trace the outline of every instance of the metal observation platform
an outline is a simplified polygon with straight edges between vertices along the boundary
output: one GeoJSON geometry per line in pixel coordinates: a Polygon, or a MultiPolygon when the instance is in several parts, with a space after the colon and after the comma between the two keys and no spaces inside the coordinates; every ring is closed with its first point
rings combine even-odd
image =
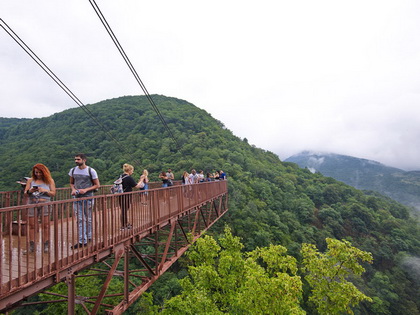
{"type": "Polygon", "coordinates": [[[74,314],[76,305],[80,304],[88,314],[106,313],[111,314],[121,314],[187,250],[189,246],[220,218],[228,209],[227,181],[215,181],[183,186],[178,181],[173,187],[159,188],[160,183],[151,183],[149,190],[120,194],[109,194],[109,186],[102,186],[94,197],[82,198],[94,200],[92,215],[92,237],[86,245],[76,248],[71,245],[78,243],[78,222],[73,210],[74,199],[70,197],[70,188],[58,188],[54,201],[43,204],[43,214],[36,219],[31,230],[27,211],[35,205],[27,205],[21,191],[0,192],[0,281],[0,313],[6,312],[16,307],[40,303],[67,303],[68,314],[74,314]],[[102,285],[96,296],[84,296],[78,295],[77,277],[100,277],[102,285]],[[121,229],[121,204],[124,199],[131,204],[127,211],[130,228],[121,229]],[[109,294],[108,290],[113,277],[124,279],[121,292],[109,294]],[[63,281],[67,286],[66,294],[49,293],[46,289],[63,281]],[[27,298],[41,292],[52,298],[48,301],[26,302],[27,298]],[[118,296],[117,302],[113,304],[108,302],[110,296],[114,302],[118,296]]]}

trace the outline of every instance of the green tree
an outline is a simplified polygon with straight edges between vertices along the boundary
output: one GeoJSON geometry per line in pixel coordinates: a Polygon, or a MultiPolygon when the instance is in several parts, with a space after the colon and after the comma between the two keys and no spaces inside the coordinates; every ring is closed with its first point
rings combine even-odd
{"type": "Polygon", "coordinates": [[[163,313],[172,314],[258,314],[278,314],[283,313],[304,314],[299,302],[301,298],[302,286],[301,280],[297,273],[297,263],[294,257],[286,255],[286,249],[280,245],[266,247],[257,249],[247,254],[242,253],[243,246],[238,238],[232,235],[230,229],[226,228],[224,235],[219,239],[220,246],[210,235],[196,241],[196,245],[188,255],[194,265],[189,267],[190,276],[180,280],[184,292],[166,302],[163,313]]]}
{"type": "MultiPolygon", "coordinates": [[[[242,252],[243,246],[238,237],[233,236],[229,228],[225,228],[225,232],[218,242],[209,236],[199,239],[187,256],[194,264],[188,268],[190,276],[181,280],[182,293],[165,302],[163,313],[171,314],[304,314],[302,295],[303,290],[297,262],[295,258],[286,254],[287,249],[279,245],[272,245],[254,250],[247,253],[242,252]]],[[[372,261],[371,254],[352,247],[349,242],[327,239],[328,248],[325,254],[318,252],[313,244],[304,244],[302,248],[303,262],[302,272],[306,271],[305,279],[312,288],[309,300],[315,304],[319,314],[338,314],[343,312],[352,313],[351,307],[364,300],[371,301],[371,299],[362,293],[350,282],[346,280],[349,276],[360,275],[364,270],[359,261],[372,261]]]]}
{"type": "Polygon", "coordinates": [[[324,314],[339,314],[345,312],[353,315],[351,307],[356,305],[365,300],[370,301],[373,300],[358,290],[353,283],[346,280],[351,274],[360,275],[366,270],[359,264],[359,260],[363,261],[372,262],[372,255],[368,253],[351,246],[350,242],[327,238],[327,251],[323,253],[318,252],[315,246],[311,244],[303,244],[302,248],[303,264],[303,269],[307,272],[305,279],[311,287],[311,294],[309,297],[309,301],[315,304],[319,313],[324,314]]]}

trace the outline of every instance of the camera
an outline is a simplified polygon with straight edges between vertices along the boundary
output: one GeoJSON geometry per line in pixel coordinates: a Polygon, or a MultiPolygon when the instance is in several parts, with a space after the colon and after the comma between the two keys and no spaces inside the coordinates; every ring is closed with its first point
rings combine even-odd
{"type": "Polygon", "coordinates": [[[34,186],[36,185],[32,186],[33,188],[37,190],[38,188],[38,186],[34,186]]]}

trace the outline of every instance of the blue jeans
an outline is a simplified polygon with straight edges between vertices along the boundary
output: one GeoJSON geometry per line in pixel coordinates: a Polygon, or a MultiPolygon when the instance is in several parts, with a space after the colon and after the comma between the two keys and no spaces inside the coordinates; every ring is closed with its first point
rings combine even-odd
{"type": "Polygon", "coordinates": [[[85,244],[92,239],[92,209],[94,205],[94,199],[89,199],[87,200],[74,201],[73,206],[74,212],[77,217],[78,227],[78,238],[80,244],[85,244]]]}

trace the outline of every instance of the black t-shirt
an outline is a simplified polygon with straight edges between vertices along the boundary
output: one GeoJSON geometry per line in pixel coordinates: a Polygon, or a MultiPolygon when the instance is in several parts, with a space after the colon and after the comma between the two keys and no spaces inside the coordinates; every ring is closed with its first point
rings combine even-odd
{"type": "Polygon", "coordinates": [[[126,192],[131,192],[133,187],[135,187],[137,184],[134,179],[130,176],[126,174],[123,174],[122,177],[122,181],[123,191],[126,192]]]}

